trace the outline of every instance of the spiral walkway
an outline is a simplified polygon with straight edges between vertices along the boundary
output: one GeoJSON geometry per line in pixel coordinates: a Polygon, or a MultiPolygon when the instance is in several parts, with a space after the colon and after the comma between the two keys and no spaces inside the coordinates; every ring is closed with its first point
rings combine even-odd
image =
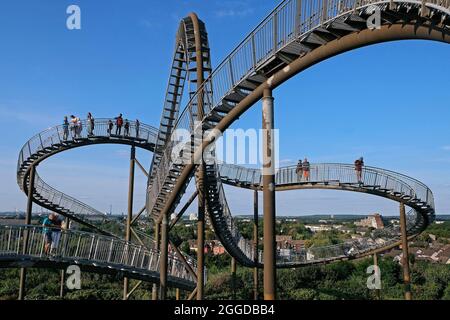
{"type": "MultiPolygon", "coordinates": [[[[79,254],[83,252],[80,248],[74,252],[67,250],[61,252],[57,259],[47,257],[42,254],[43,240],[39,227],[33,226],[8,227],[2,226],[0,232],[9,233],[1,241],[0,246],[7,245],[6,249],[0,251],[0,266],[5,267],[16,265],[30,264],[34,266],[48,266],[52,264],[59,266],[80,261],[80,265],[87,269],[101,272],[110,271],[124,274],[133,273],[129,278],[146,278],[142,280],[154,282],[157,277],[156,253],[159,258],[159,252],[154,250],[153,239],[143,237],[148,244],[144,246],[128,243],[89,222],[89,215],[102,215],[102,213],[88,205],[48,185],[36,172],[33,193],[33,201],[40,206],[69,218],[74,221],[90,227],[102,235],[83,233],[71,230],[63,232],[63,236],[72,239],[76,237],[80,242],[87,238],[92,239],[94,245],[99,247],[98,255],[92,253],[88,256],[79,254]],[[20,249],[19,239],[24,230],[29,230],[36,237],[31,239],[31,251],[24,254],[20,249]],[[141,254],[141,260],[125,259],[128,253],[123,249],[133,248],[134,252],[141,254]],[[126,264],[127,261],[135,261],[140,263],[139,268],[133,264],[126,264]],[[111,243],[112,248],[104,249],[104,243],[111,243]],[[121,255],[121,260],[115,259],[121,255]],[[14,246],[11,241],[17,242],[14,246]]],[[[29,189],[29,176],[31,166],[37,166],[46,159],[54,155],[71,149],[98,144],[118,144],[135,146],[152,152],[154,151],[158,132],[156,128],[130,120],[130,128],[128,134],[123,131],[121,135],[115,134],[115,125],[109,133],[108,126],[109,122],[115,123],[115,119],[96,119],[92,131],[88,125],[87,120],[82,121],[81,131],[76,134],[73,128],[69,127],[65,132],[63,125],[50,128],[38,134],[25,143],[20,152],[17,169],[17,180],[20,188],[27,194],[29,189]]],[[[191,276],[180,279],[176,279],[178,273],[172,275],[171,283],[181,282],[182,287],[190,289],[195,285],[191,276]]],[[[172,264],[178,268],[181,261],[171,257],[172,264]]],[[[189,264],[195,268],[195,261],[189,258],[189,264]]],[[[139,230],[134,230],[142,236],[139,230]]]]}
{"type": "MultiPolygon", "coordinates": [[[[276,175],[276,191],[283,191],[301,189],[322,189],[339,190],[366,193],[403,203],[412,208],[407,215],[408,235],[414,235],[421,232],[430,223],[434,220],[435,214],[434,199],[431,190],[420,181],[401,174],[379,168],[369,167],[363,168],[362,183],[358,183],[353,164],[312,164],[309,180],[297,175],[295,166],[280,168],[276,175]]],[[[283,256],[278,256],[278,263],[280,267],[333,261],[341,259],[358,257],[393,244],[400,240],[400,232],[398,228],[390,227],[383,230],[375,230],[371,237],[355,240],[332,246],[303,249],[299,252],[293,252],[289,257],[283,256]]],[[[241,263],[250,266],[254,265],[254,254],[253,241],[244,239],[236,228],[228,206],[224,200],[220,201],[210,192],[209,200],[213,222],[218,234],[228,251],[234,252],[241,263]]],[[[218,172],[223,183],[237,187],[258,190],[262,189],[261,170],[244,168],[239,166],[221,164],[218,172]]]]}

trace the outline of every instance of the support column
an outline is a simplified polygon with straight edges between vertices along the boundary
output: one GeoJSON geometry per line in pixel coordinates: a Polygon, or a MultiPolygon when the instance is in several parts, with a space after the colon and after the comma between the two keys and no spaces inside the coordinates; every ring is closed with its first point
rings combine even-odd
{"type": "MultiPolygon", "coordinates": [[[[25,219],[25,224],[30,226],[32,218],[33,196],[36,169],[33,164],[30,168],[29,183],[28,196],[27,205],[27,209],[25,219]]],[[[24,300],[26,292],[25,293],[26,272],[26,268],[20,268],[19,295],[18,300],[24,300]]],[[[26,254],[28,250],[28,230],[25,230],[23,237],[23,254],[26,254]]]]}
{"type": "Polygon", "coordinates": [[[165,300],[167,295],[167,284],[168,262],[168,218],[165,214],[161,223],[161,232],[160,263],[160,289],[159,300],[165,300]]]}
{"type": "MultiPolygon", "coordinates": [[[[202,300],[204,296],[204,248],[205,226],[205,208],[206,204],[205,193],[205,178],[206,170],[202,155],[201,163],[200,163],[197,174],[198,206],[197,238],[197,295],[196,293],[197,300],[202,300]]],[[[199,19],[195,13],[192,13],[188,16],[191,18],[194,30],[195,38],[196,73],[197,81],[197,121],[202,121],[204,116],[204,93],[202,85],[204,81],[204,64],[202,48],[202,43],[199,19]]],[[[203,128],[201,128],[200,137],[203,137],[203,128]]]]}
{"type": "Polygon", "coordinates": [[[65,277],[65,271],[63,268],[60,273],[61,274],[60,279],[61,279],[60,282],[61,280],[60,287],[60,298],[63,298],[64,297],[64,293],[65,277]]]}
{"type": "MultiPolygon", "coordinates": [[[[155,248],[158,252],[160,249],[160,223],[159,223],[155,221],[155,244],[156,246],[155,248]]],[[[152,300],[158,300],[158,287],[156,283],[154,283],[152,287],[152,300]]]]}
{"type": "Polygon", "coordinates": [[[235,300],[236,300],[236,271],[237,267],[236,265],[236,261],[234,257],[232,257],[231,260],[231,272],[232,290],[232,299],[235,300]]]}
{"type": "Polygon", "coordinates": [[[176,298],[176,300],[180,300],[180,289],[178,288],[176,288],[176,294],[175,292],[176,298]]]}
{"type": "Polygon", "coordinates": [[[204,296],[204,258],[205,236],[205,204],[206,206],[205,191],[204,181],[205,173],[205,167],[203,162],[199,167],[198,178],[198,210],[197,233],[197,295],[196,293],[197,300],[203,300],[204,296]]]}
{"type": "MultiPolygon", "coordinates": [[[[374,266],[378,268],[378,257],[377,253],[374,253],[373,258],[373,262],[374,266]]],[[[376,296],[377,300],[381,300],[381,289],[375,289],[376,296]]]]}
{"type": "Polygon", "coordinates": [[[263,122],[263,180],[264,222],[264,300],[276,300],[276,252],[275,229],[275,162],[273,133],[274,125],[274,100],[271,89],[265,89],[262,100],[263,122]]]}
{"type": "MultiPolygon", "coordinates": [[[[133,212],[134,187],[135,163],[135,146],[131,146],[130,161],[129,183],[128,200],[128,210],[127,217],[126,228],[125,241],[131,241],[131,224],[133,212]]],[[[127,300],[128,298],[129,283],[129,279],[125,276],[123,283],[123,300],[127,300]]]]}
{"type": "Polygon", "coordinates": [[[258,215],[258,192],[256,189],[254,192],[254,214],[253,229],[254,251],[254,258],[255,268],[254,266],[253,271],[254,289],[253,287],[254,295],[254,300],[258,300],[259,296],[259,279],[257,263],[259,263],[259,258],[258,260],[259,253],[258,248],[259,244],[258,225],[259,216],[258,215]]]}
{"type": "MultiPolygon", "coordinates": [[[[65,294],[65,282],[66,280],[65,275],[66,269],[62,269],[61,272],[60,294],[60,298],[63,298],[65,294]]],[[[70,229],[70,220],[67,216],[65,219],[65,227],[62,232],[66,232],[65,231],[70,229]]],[[[64,247],[64,251],[66,251],[67,250],[68,242],[66,237],[65,240],[63,243],[64,247]]],[[[63,233],[61,236],[63,237],[63,233]]]]}
{"type": "Polygon", "coordinates": [[[407,233],[407,227],[405,209],[405,204],[400,202],[400,222],[402,246],[402,262],[403,274],[404,284],[405,296],[405,300],[412,300],[411,291],[410,277],[409,260],[408,240],[407,233]]]}

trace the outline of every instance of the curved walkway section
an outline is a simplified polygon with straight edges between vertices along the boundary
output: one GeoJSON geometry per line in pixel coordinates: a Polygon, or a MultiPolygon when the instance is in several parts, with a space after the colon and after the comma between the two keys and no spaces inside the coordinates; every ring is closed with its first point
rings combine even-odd
{"type": "MultiPolygon", "coordinates": [[[[0,230],[0,267],[4,268],[15,267],[53,267],[57,266],[64,267],[68,265],[77,265],[81,268],[99,273],[120,274],[132,278],[150,282],[159,282],[159,263],[160,253],[155,250],[149,250],[144,247],[119,239],[100,235],[72,230],[62,230],[60,241],[56,251],[52,256],[44,254],[44,236],[42,227],[21,225],[9,226],[1,225],[0,230]],[[28,237],[28,245],[24,248],[24,237],[28,237]]],[[[169,285],[190,290],[194,290],[196,280],[185,268],[183,262],[179,260],[173,255],[169,255],[168,264],[168,277],[169,285]]]]}
{"type": "MultiPolygon", "coordinates": [[[[96,119],[92,129],[86,120],[82,121],[81,131],[75,132],[73,127],[55,126],[40,133],[29,140],[21,150],[18,163],[17,178],[18,184],[27,195],[29,187],[29,170],[32,165],[36,166],[49,157],[61,152],[75,148],[91,145],[102,144],[117,144],[130,145],[154,152],[156,138],[158,133],[155,128],[145,124],[138,124],[134,121],[129,121],[130,125],[129,131],[125,133],[123,126],[121,135],[115,135],[116,128],[114,119],[96,119]],[[112,130],[108,127],[113,124],[112,130]]],[[[36,172],[33,193],[33,201],[42,207],[70,218],[74,221],[90,226],[102,234],[114,240],[116,244],[123,242],[119,237],[90,224],[88,216],[93,215],[103,215],[100,211],[48,185],[36,172]]],[[[144,243],[147,252],[154,252],[154,240],[138,229],[134,229],[144,243]]],[[[188,263],[195,269],[196,262],[192,259],[188,259],[188,263]]],[[[48,265],[50,261],[39,261],[39,263],[48,265]]],[[[73,237],[72,233],[64,233],[66,237],[73,237]]],[[[37,261],[38,255],[32,255],[33,260],[37,261]]],[[[89,237],[101,237],[97,235],[88,234],[89,237]]]]}
{"type": "MultiPolygon", "coordinates": [[[[154,151],[158,129],[142,123],[137,125],[136,121],[129,121],[130,125],[129,131],[126,135],[122,126],[122,135],[116,135],[115,119],[96,119],[92,128],[86,119],[81,122],[81,130],[77,131],[71,126],[65,128],[61,125],[50,128],[38,134],[25,143],[20,152],[18,160],[17,171],[17,181],[21,190],[28,194],[29,184],[29,173],[32,165],[36,166],[49,157],[61,152],[72,149],[89,145],[102,144],[119,144],[135,146],[150,151],[154,151]],[[113,125],[112,130],[109,130],[110,121],[113,125]]],[[[82,216],[99,214],[99,211],[55,189],[46,183],[36,173],[35,182],[35,187],[33,191],[33,200],[39,205],[49,210],[54,211],[70,218],[77,222],[81,222],[82,216]]]]}
{"type": "MultiPolygon", "coordinates": [[[[413,209],[408,212],[408,234],[413,235],[422,231],[427,225],[433,221],[435,212],[433,195],[430,189],[422,182],[402,174],[374,167],[364,167],[362,174],[362,183],[358,182],[353,165],[345,164],[312,164],[310,170],[310,177],[307,181],[303,175],[296,174],[296,166],[280,168],[276,174],[276,190],[311,189],[322,189],[341,190],[367,193],[404,203],[413,209]]],[[[400,232],[396,227],[389,227],[383,230],[374,231],[371,237],[355,240],[332,246],[310,248],[284,256],[278,256],[278,266],[297,264],[307,264],[359,256],[374,250],[389,246],[399,240],[400,232]]],[[[254,258],[254,251],[253,242],[242,237],[235,225],[229,208],[223,195],[223,187],[220,186],[219,198],[211,190],[208,194],[208,207],[216,231],[227,250],[236,254],[240,257],[241,262],[251,265],[254,258]]],[[[257,169],[251,169],[233,165],[221,164],[216,172],[216,178],[220,178],[224,183],[234,186],[257,190],[262,190],[262,180],[261,171],[257,169]]],[[[260,254],[259,261],[262,262],[260,254]]]]}

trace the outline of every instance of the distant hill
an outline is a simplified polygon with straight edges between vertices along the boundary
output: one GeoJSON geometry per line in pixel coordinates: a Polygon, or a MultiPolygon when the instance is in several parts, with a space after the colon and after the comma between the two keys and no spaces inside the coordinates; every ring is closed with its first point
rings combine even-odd
{"type": "MultiPolygon", "coordinates": [[[[277,216],[278,219],[292,219],[299,220],[303,222],[309,222],[321,220],[347,221],[359,220],[367,217],[369,215],[356,215],[352,214],[344,215],[346,214],[333,215],[332,219],[330,213],[326,215],[315,215],[293,216],[277,216]]],[[[450,214],[445,214],[443,215],[436,215],[436,220],[446,221],[450,221],[450,214]]],[[[253,219],[253,215],[240,215],[235,217],[238,219],[253,219]]],[[[391,215],[383,215],[383,219],[398,219],[399,216],[391,215]]]]}

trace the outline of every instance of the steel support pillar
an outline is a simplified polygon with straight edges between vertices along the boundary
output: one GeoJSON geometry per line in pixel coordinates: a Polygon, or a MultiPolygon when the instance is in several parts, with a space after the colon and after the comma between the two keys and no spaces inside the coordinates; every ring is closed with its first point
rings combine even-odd
{"type": "Polygon", "coordinates": [[[161,223],[161,235],[160,258],[160,281],[159,300],[165,300],[167,296],[167,285],[168,263],[168,218],[165,214],[161,223]]]}
{"type": "MultiPolygon", "coordinates": [[[[63,298],[65,294],[65,284],[66,278],[65,276],[66,270],[64,269],[61,270],[60,287],[60,298],[63,298]]],[[[70,220],[67,216],[65,219],[65,230],[69,230],[70,228],[70,220]]],[[[65,249],[66,249],[68,245],[67,241],[64,245],[65,245],[65,249]]]]}
{"type": "Polygon", "coordinates": [[[263,125],[263,181],[264,223],[264,300],[276,300],[276,252],[275,229],[276,216],[275,211],[275,157],[273,129],[274,129],[274,100],[271,89],[264,89],[262,101],[263,125]]]}
{"type": "Polygon", "coordinates": [[[204,163],[202,163],[199,170],[198,175],[198,210],[197,233],[197,291],[196,296],[197,300],[203,300],[204,296],[204,264],[205,230],[205,205],[206,207],[205,190],[204,181],[205,173],[204,169],[205,169],[204,163]]]}
{"type": "MultiPolygon", "coordinates": [[[[33,164],[30,168],[29,181],[28,195],[27,204],[27,209],[25,219],[25,224],[30,226],[32,218],[33,199],[33,195],[35,179],[36,168],[33,164]]],[[[26,277],[26,268],[21,268],[20,270],[19,291],[19,295],[18,300],[24,300],[26,292],[25,293],[26,287],[25,289],[26,277]]],[[[28,251],[28,239],[29,235],[26,229],[23,236],[23,255],[28,251]]]]}
{"type": "MultiPolygon", "coordinates": [[[[135,146],[131,147],[130,157],[129,180],[128,203],[128,210],[126,223],[125,238],[126,242],[131,240],[131,224],[133,216],[133,211],[134,189],[135,163],[135,146]]],[[[123,283],[123,300],[127,300],[128,298],[129,283],[129,279],[125,276],[123,283]]]]}
{"type": "Polygon", "coordinates": [[[64,297],[65,289],[64,291],[65,279],[65,271],[63,268],[60,273],[61,274],[60,279],[61,279],[60,282],[61,280],[60,287],[60,298],[63,298],[64,297]]]}
{"type": "Polygon", "coordinates": [[[409,258],[408,242],[407,231],[407,226],[405,208],[405,204],[400,202],[400,226],[401,230],[402,248],[402,262],[403,274],[404,284],[405,296],[405,300],[412,300],[411,291],[410,277],[409,258]]]}
{"type": "MultiPolygon", "coordinates": [[[[198,301],[204,299],[204,249],[205,227],[205,209],[206,205],[205,188],[205,183],[206,171],[205,164],[203,160],[203,149],[202,152],[202,157],[198,168],[197,177],[198,205],[197,239],[197,291],[196,295],[198,301]]],[[[202,85],[204,81],[204,62],[202,48],[202,41],[200,31],[200,22],[195,12],[188,15],[191,18],[194,30],[195,39],[196,71],[198,93],[197,94],[197,120],[202,122],[204,115],[204,93],[202,85]]],[[[201,137],[203,137],[203,129],[201,129],[201,137]]],[[[196,146],[197,149],[201,146],[196,146]]]]}
{"type": "Polygon", "coordinates": [[[176,288],[175,297],[176,295],[176,300],[180,300],[180,289],[178,288],[176,288]]]}
{"type": "Polygon", "coordinates": [[[259,279],[257,263],[259,262],[258,256],[259,254],[258,248],[259,244],[258,225],[259,216],[258,215],[258,192],[256,189],[254,192],[254,211],[253,230],[254,252],[254,258],[255,266],[253,269],[253,277],[254,285],[253,289],[254,295],[254,300],[258,300],[259,296],[259,279]]]}
{"type": "MultiPolygon", "coordinates": [[[[379,268],[378,261],[378,255],[379,254],[375,253],[373,255],[373,265],[378,268],[379,268]]],[[[375,289],[375,292],[377,300],[381,300],[381,289],[375,289]]]]}
{"type": "MultiPolygon", "coordinates": [[[[160,249],[160,223],[155,221],[155,247],[156,245],[155,250],[159,251],[160,249]]],[[[152,300],[158,300],[158,287],[156,283],[154,283],[152,287],[152,300]]]]}
{"type": "Polygon", "coordinates": [[[234,257],[231,257],[231,269],[232,293],[232,299],[235,300],[236,300],[236,272],[237,270],[236,261],[234,257]]]}

